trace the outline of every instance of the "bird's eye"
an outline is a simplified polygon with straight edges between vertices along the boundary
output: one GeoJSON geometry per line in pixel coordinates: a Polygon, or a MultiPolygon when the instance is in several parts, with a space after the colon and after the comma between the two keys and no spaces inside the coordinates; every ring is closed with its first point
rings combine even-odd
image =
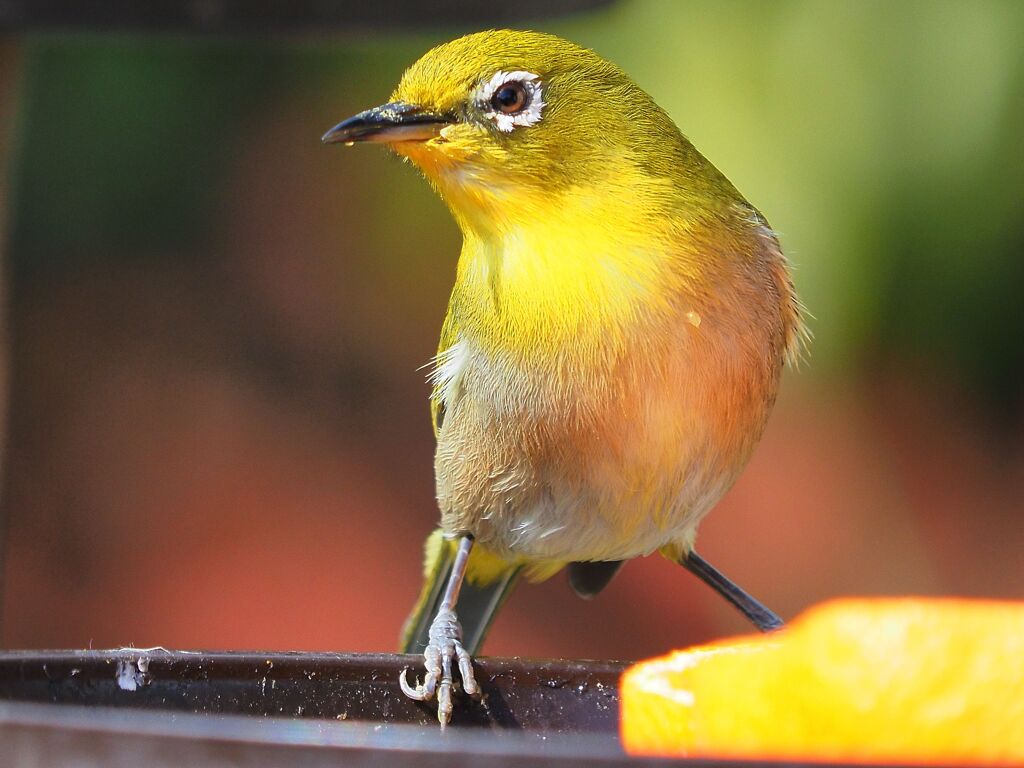
{"type": "Polygon", "coordinates": [[[518,81],[508,81],[495,90],[491,100],[491,105],[495,111],[508,115],[519,113],[528,107],[530,102],[530,95],[524,84],[518,81]]]}
{"type": "Polygon", "coordinates": [[[540,121],[546,104],[544,98],[544,85],[538,75],[527,71],[497,71],[489,78],[480,82],[473,93],[473,105],[482,112],[482,117],[492,122],[499,132],[510,133],[518,127],[529,127],[540,121]]]}

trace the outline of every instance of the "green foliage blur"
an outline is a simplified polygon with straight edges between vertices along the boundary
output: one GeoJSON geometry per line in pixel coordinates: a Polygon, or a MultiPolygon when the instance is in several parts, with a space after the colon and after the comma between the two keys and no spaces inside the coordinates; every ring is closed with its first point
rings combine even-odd
{"type": "MultiPolygon", "coordinates": [[[[1024,314],[1019,305],[1024,273],[1024,6],[1018,2],[789,2],[626,2],[591,16],[550,24],[550,30],[592,47],[621,65],[669,111],[681,128],[769,217],[797,268],[797,282],[813,315],[815,341],[810,375],[857,375],[880,357],[915,357],[974,388],[997,413],[1019,413],[1024,380],[1024,314]]],[[[108,38],[43,38],[33,42],[28,56],[12,250],[16,275],[72,266],[85,259],[139,259],[175,247],[175,257],[212,230],[217,187],[226,159],[280,103],[371,105],[385,99],[402,68],[427,46],[461,30],[433,30],[422,34],[365,39],[249,44],[108,38]]],[[[407,201],[437,213],[414,174],[372,170],[363,183],[384,207],[369,237],[383,243],[409,219],[407,201]]],[[[380,245],[374,259],[405,261],[407,252],[380,245]]],[[[313,142],[321,125],[311,125],[302,139],[313,142]]]]}

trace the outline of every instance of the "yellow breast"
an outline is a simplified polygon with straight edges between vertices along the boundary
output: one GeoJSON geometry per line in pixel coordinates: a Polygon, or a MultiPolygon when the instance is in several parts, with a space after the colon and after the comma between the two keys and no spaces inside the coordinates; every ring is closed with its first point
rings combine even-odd
{"type": "Polygon", "coordinates": [[[686,286],[699,280],[699,267],[669,241],[672,235],[650,210],[592,189],[572,189],[554,199],[542,199],[526,194],[488,206],[489,226],[467,228],[451,309],[461,330],[474,334],[478,342],[499,351],[537,360],[562,352],[577,356],[617,354],[634,340],[628,337],[632,328],[675,311],[686,292],[686,286]],[[506,204],[516,210],[515,220],[503,220],[499,209],[506,204]]]}
{"type": "Polygon", "coordinates": [[[437,376],[437,395],[448,411],[437,452],[438,493],[447,528],[471,530],[505,557],[598,559],[631,556],[690,537],[699,519],[731,484],[759,436],[775,393],[785,336],[779,295],[767,255],[752,256],[757,238],[752,229],[744,253],[732,252],[726,261],[717,249],[739,248],[738,242],[717,242],[705,222],[654,222],[647,216],[623,210],[623,205],[575,190],[569,197],[535,205],[530,224],[500,227],[500,238],[467,231],[437,376]],[[763,270],[724,267],[758,258],[763,270]]]}

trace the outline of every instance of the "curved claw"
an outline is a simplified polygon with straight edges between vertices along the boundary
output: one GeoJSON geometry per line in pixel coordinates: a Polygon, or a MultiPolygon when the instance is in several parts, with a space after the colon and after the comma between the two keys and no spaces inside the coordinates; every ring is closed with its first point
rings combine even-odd
{"type": "Polygon", "coordinates": [[[399,679],[400,687],[404,695],[411,699],[418,701],[422,701],[426,699],[422,686],[418,685],[414,688],[408,684],[407,680],[408,666],[400,674],[399,679]]]}

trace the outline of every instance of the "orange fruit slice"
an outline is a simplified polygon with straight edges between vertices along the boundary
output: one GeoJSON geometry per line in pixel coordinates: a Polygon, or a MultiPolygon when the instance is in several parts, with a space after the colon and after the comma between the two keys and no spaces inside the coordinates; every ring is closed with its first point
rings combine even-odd
{"type": "Polygon", "coordinates": [[[621,686],[621,736],[626,751],[635,755],[882,762],[974,763],[979,764],[1024,763],[1024,603],[951,599],[904,599],[840,599],[811,609],[779,633],[731,640],[678,652],[635,665],[625,672],[621,686]]]}

